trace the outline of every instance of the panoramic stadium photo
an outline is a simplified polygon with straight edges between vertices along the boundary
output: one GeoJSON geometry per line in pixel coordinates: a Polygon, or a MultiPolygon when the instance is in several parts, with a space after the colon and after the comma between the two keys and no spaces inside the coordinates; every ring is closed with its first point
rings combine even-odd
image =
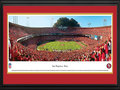
{"type": "Polygon", "coordinates": [[[9,15],[8,18],[8,35],[9,55],[9,61],[72,61],[89,62],[112,61],[112,16],[106,15],[65,15],[59,14],[61,15],[9,15]]]}

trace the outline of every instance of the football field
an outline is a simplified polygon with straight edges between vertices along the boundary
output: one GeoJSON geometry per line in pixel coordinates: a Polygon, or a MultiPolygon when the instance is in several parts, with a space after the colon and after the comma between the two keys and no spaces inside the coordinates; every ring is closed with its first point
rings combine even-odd
{"type": "Polygon", "coordinates": [[[42,50],[55,51],[60,51],[73,50],[78,50],[82,48],[82,46],[86,46],[84,43],[80,42],[79,43],[74,41],[50,41],[52,42],[48,42],[43,45],[39,45],[37,48],[37,50],[42,50]]]}

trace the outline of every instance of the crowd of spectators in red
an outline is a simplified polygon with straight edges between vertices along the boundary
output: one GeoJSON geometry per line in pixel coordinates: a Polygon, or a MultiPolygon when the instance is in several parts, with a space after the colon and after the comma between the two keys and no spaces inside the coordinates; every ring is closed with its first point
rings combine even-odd
{"type": "MultiPolygon", "coordinates": [[[[84,48],[83,49],[71,51],[63,52],[65,51],[58,51],[60,52],[54,51],[53,52],[47,51],[37,51],[36,49],[32,49],[36,46],[36,43],[38,43],[40,41],[38,37],[37,41],[31,42],[32,43],[34,43],[35,42],[35,46],[34,44],[31,44],[31,46],[25,46],[22,44],[17,42],[16,40],[21,37],[28,35],[28,34],[20,30],[14,30],[17,28],[11,28],[11,30],[9,30],[9,36],[11,45],[9,49],[9,57],[10,61],[111,61],[111,54],[112,40],[109,36],[109,39],[106,33],[104,36],[104,32],[103,35],[104,37],[105,35],[105,40],[99,40],[99,43],[97,40],[93,40],[89,38],[83,37],[78,37],[72,38],[72,40],[77,41],[81,41],[87,45],[89,46],[84,48]]],[[[66,38],[62,38],[59,40],[71,40],[71,38],[68,38],[64,37],[66,38]]],[[[104,31],[106,30],[101,30],[104,31]]],[[[105,32],[107,33],[109,32],[105,32]]]]}
{"type": "Polygon", "coordinates": [[[111,61],[111,39],[109,39],[109,40],[99,46],[95,46],[97,47],[91,50],[88,47],[85,51],[85,49],[72,51],[65,52],[61,51],[60,52],[52,51],[54,52],[44,51],[40,51],[34,50],[28,47],[26,47],[19,43],[15,42],[14,41],[14,45],[13,45],[11,40],[11,49],[9,50],[11,55],[10,60],[13,61],[111,61]]]}

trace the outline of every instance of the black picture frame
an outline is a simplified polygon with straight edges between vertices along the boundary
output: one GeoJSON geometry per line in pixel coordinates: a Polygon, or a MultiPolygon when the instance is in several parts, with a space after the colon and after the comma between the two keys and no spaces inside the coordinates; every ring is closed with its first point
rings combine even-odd
{"type": "Polygon", "coordinates": [[[120,28],[120,1],[118,0],[1,0],[0,3],[0,44],[1,42],[0,47],[0,89],[120,89],[120,46],[119,48],[120,44],[120,30],[119,32],[120,28]],[[106,5],[109,6],[113,5],[117,5],[117,85],[80,85],[76,84],[78,85],[68,84],[70,85],[62,84],[58,85],[54,84],[49,85],[47,84],[43,85],[45,84],[39,85],[23,85],[25,84],[19,85],[15,85],[17,84],[11,85],[13,84],[9,85],[4,85],[3,82],[3,57],[4,59],[3,54],[3,6],[6,5],[11,6],[16,5],[14,6],[19,5],[23,6],[27,5],[29,6],[38,5],[43,6],[47,5],[52,6],[59,6],[57,5],[61,6],[64,5],[68,6],[71,5],[75,6],[77,5],[84,6],[86,5],[91,6],[95,5],[93,6],[98,6],[98,5],[102,6],[106,5]]]}

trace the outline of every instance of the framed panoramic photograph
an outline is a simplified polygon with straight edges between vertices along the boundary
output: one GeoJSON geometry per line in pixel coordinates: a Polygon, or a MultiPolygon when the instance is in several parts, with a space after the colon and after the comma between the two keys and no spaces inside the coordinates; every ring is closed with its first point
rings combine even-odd
{"type": "Polygon", "coordinates": [[[54,86],[59,86],[62,88],[67,86],[69,89],[71,85],[74,90],[75,86],[80,88],[84,86],[84,88],[91,86],[95,87],[96,86],[103,86],[108,88],[110,87],[115,88],[119,88],[119,82],[120,84],[119,77],[120,73],[119,69],[120,67],[119,54],[118,56],[119,51],[119,47],[118,47],[120,43],[119,38],[119,19],[120,15],[119,10],[120,12],[119,6],[120,4],[118,0],[108,2],[107,0],[103,1],[97,0],[95,2],[91,1],[86,2],[82,1],[50,1],[29,1],[31,2],[25,1],[21,1],[3,0],[1,3],[2,7],[1,8],[1,19],[2,17],[1,26],[1,32],[2,32],[1,36],[2,40],[1,40],[3,51],[1,50],[2,59],[1,62],[1,80],[2,87],[12,85],[13,87],[18,85],[23,86],[38,86],[48,88],[51,86],[56,87],[54,86]]]}

